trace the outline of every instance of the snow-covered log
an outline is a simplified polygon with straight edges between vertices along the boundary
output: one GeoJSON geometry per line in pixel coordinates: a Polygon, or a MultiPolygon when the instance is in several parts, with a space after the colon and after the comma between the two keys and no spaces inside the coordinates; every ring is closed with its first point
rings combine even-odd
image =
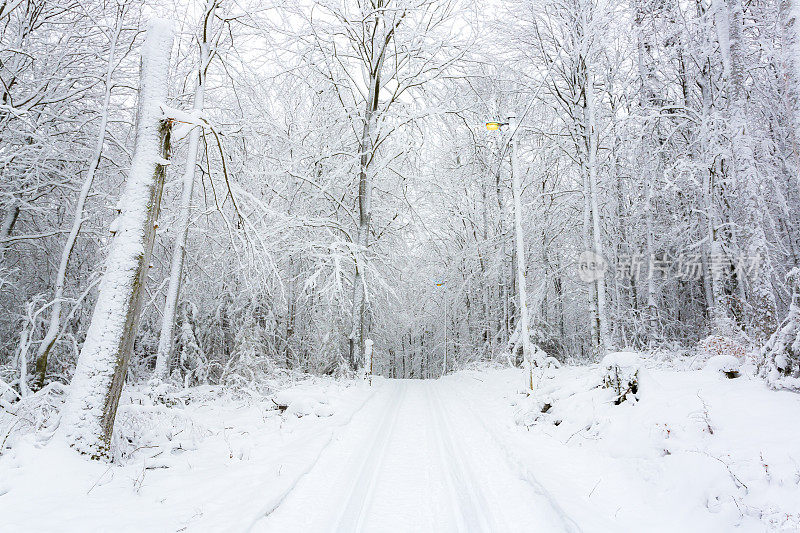
{"type": "Polygon", "coordinates": [[[705,365],[705,370],[709,372],[723,374],[730,379],[736,378],[740,376],[740,361],[735,356],[727,354],[722,354],[711,357],[705,365]]]}
{"type": "Polygon", "coordinates": [[[137,134],[133,158],[120,205],[121,209],[92,318],[71,385],[69,397],[65,405],[60,430],[72,447],[94,458],[108,457],[116,411],[137,329],[141,305],[141,294],[147,277],[169,152],[169,121],[163,121],[160,105],[167,97],[167,81],[173,33],[168,22],[157,20],[150,25],[142,51],[141,75],[137,116],[137,134]]]}

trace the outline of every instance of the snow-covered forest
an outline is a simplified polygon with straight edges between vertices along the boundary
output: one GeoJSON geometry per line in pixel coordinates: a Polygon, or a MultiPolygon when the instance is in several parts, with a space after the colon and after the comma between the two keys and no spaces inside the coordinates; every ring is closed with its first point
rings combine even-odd
{"type": "Polygon", "coordinates": [[[800,146],[800,1],[781,0],[2,0],[0,8],[0,524],[9,515],[13,531],[115,530],[115,504],[130,531],[355,531],[488,531],[767,530],[800,528],[800,146]],[[304,517],[302,507],[332,496],[323,488],[335,478],[351,488],[319,507],[333,512],[304,517]],[[430,489],[424,505],[409,495],[393,505],[390,485],[414,494],[422,483],[430,489]],[[392,460],[430,469],[424,482],[422,473],[391,471],[392,460]],[[443,458],[434,467],[426,450],[438,450],[443,458]],[[208,494],[220,482],[230,493],[208,494]]]}

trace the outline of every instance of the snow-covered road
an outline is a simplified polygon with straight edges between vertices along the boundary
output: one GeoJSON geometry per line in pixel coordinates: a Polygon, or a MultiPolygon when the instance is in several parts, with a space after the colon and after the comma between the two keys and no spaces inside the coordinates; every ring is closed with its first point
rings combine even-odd
{"type": "Polygon", "coordinates": [[[279,505],[253,524],[252,532],[320,531],[518,531],[522,530],[577,531],[577,527],[538,484],[520,474],[499,447],[486,422],[455,383],[444,381],[390,380],[383,383],[367,404],[340,430],[312,468],[298,482],[279,505]]]}
{"type": "Polygon", "coordinates": [[[532,395],[526,391],[522,369],[481,367],[459,371],[434,381],[374,379],[372,387],[362,380],[315,379],[292,383],[268,397],[244,401],[203,389],[185,391],[187,402],[171,409],[134,389],[126,402],[123,421],[120,434],[137,439],[137,451],[117,464],[91,461],[56,441],[45,444],[30,433],[0,456],[0,531],[21,532],[271,532],[388,531],[392,532],[511,531],[606,533],[633,532],[729,532],[799,531],[800,479],[797,426],[782,421],[800,417],[800,399],[793,393],[771,391],[757,378],[726,379],[716,372],[651,369],[642,374],[639,401],[614,405],[612,393],[598,386],[598,368],[566,366],[541,379],[532,395]],[[272,400],[288,408],[279,412],[272,400]]]}

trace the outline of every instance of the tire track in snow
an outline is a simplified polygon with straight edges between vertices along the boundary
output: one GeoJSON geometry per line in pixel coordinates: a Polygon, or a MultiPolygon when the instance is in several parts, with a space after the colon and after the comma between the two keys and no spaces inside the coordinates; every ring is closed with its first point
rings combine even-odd
{"type": "Polygon", "coordinates": [[[459,530],[473,532],[486,532],[511,531],[508,527],[491,512],[491,508],[481,488],[482,484],[473,470],[466,461],[466,456],[460,446],[456,445],[452,437],[454,433],[450,422],[445,412],[438,391],[434,389],[440,383],[432,382],[426,388],[430,409],[435,420],[434,426],[442,459],[449,478],[448,484],[455,495],[455,499],[460,511],[456,516],[459,530]]]}
{"type": "Polygon", "coordinates": [[[405,387],[396,384],[387,413],[370,444],[366,449],[357,471],[350,481],[344,506],[334,522],[333,531],[352,532],[361,531],[374,494],[374,490],[381,472],[381,467],[396,424],[405,393],[405,387]]]}
{"type": "MultiPolygon", "coordinates": [[[[285,489],[262,506],[258,512],[249,519],[243,529],[241,526],[232,528],[230,532],[240,532],[238,531],[250,532],[259,521],[266,518],[278,508],[294,490],[297,486],[313,469],[317,464],[325,451],[333,441],[333,437],[337,434],[337,432],[348,425],[358,413],[364,410],[376,393],[383,389],[385,385],[382,387],[375,388],[342,422],[327,430],[328,434],[323,443],[316,452],[312,461],[296,475],[285,489]]],[[[271,485],[273,481],[268,484],[271,485]]]]}
{"type": "MultiPolygon", "coordinates": [[[[563,509],[552,494],[546,489],[525,464],[509,447],[499,435],[497,431],[490,428],[490,424],[477,414],[477,409],[473,407],[461,411],[469,412],[469,416],[479,423],[484,431],[495,445],[501,452],[506,463],[512,471],[517,473],[521,479],[525,482],[540,496],[546,501],[564,525],[564,530],[570,533],[581,533],[582,529],[563,509]]],[[[473,402],[468,399],[451,385],[447,387],[452,391],[453,396],[459,398],[460,404],[472,406],[473,402]]]]}
{"type": "MultiPolygon", "coordinates": [[[[441,431],[438,410],[435,404],[429,384],[425,383],[424,394],[429,417],[434,423],[430,425],[431,430],[428,435],[429,448],[437,451],[439,471],[443,474],[442,484],[446,488],[450,505],[447,511],[453,526],[453,531],[468,531],[465,521],[465,516],[474,514],[475,504],[457,488],[457,482],[452,473],[452,451],[448,449],[447,445],[441,431]]],[[[478,520],[472,519],[473,524],[478,520]]]]}

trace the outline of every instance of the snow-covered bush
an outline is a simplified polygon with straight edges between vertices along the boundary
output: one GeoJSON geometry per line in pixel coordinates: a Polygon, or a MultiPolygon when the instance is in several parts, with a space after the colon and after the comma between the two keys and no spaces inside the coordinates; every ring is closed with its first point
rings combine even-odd
{"type": "Polygon", "coordinates": [[[206,357],[195,336],[192,317],[196,314],[196,310],[192,309],[187,309],[181,322],[178,338],[180,347],[178,360],[180,369],[183,375],[184,387],[200,384],[207,383],[209,370],[206,357]]]}
{"type": "Polygon", "coordinates": [[[219,383],[229,389],[238,391],[246,396],[265,397],[270,391],[268,384],[270,376],[276,371],[276,366],[268,351],[268,342],[261,327],[256,322],[244,325],[238,332],[234,351],[224,369],[219,383]]]}
{"type": "MultiPolygon", "coordinates": [[[[544,323],[531,317],[531,321],[529,327],[529,332],[531,348],[533,353],[531,355],[534,361],[544,360],[552,353],[558,353],[560,350],[560,346],[557,342],[553,341],[551,329],[544,323]]],[[[506,345],[506,357],[511,365],[518,366],[522,366],[524,362],[522,338],[518,322],[509,339],[506,345]]]]}
{"type": "Polygon", "coordinates": [[[639,388],[639,381],[640,359],[638,354],[634,352],[613,352],[605,356],[601,362],[601,368],[603,372],[602,379],[602,387],[613,390],[616,395],[615,404],[619,404],[628,399],[629,394],[635,398],[639,388]]]}
{"type": "Polygon", "coordinates": [[[723,374],[728,378],[735,378],[740,376],[740,360],[735,356],[727,354],[720,354],[712,357],[708,360],[705,366],[705,370],[711,372],[723,374]]]}
{"type": "Polygon", "coordinates": [[[788,315],[761,350],[759,362],[759,373],[771,387],[778,389],[782,388],[794,390],[800,390],[800,269],[794,267],[787,277],[793,287],[793,295],[788,315]]]}
{"type": "Polygon", "coordinates": [[[0,366],[0,407],[4,408],[8,406],[19,398],[19,393],[14,386],[17,383],[16,374],[18,374],[17,370],[10,365],[0,366]]]}
{"type": "Polygon", "coordinates": [[[703,355],[710,358],[723,355],[733,357],[740,362],[744,362],[747,352],[746,346],[741,342],[731,336],[723,335],[711,335],[698,342],[698,352],[703,355]]]}
{"type": "MultiPolygon", "coordinates": [[[[49,434],[56,426],[59,411],[63,405],[66,391],[66,387],[59,382],[51,382],[36,393],[25,396],[14,403],[0,402],[0,455],[22,436],[30,433],[49,434]]],[[[0,382],[0,388],[4,387],[0,382]]]]}
{"type": "Polygon", "coordinates": [[[207,436],[210,432],[184,410],[186,399],[181,396],[181,390],[170,390],[168,385],[160,384],[158,389],[126,388],[125,397],[118,409],[112,446],[115,462],[125,462],[139,452],[144,452],[149,456],[163,452],[165,448],[169,450],[182,449],[193,449],[199,440],[207,436]]]}

